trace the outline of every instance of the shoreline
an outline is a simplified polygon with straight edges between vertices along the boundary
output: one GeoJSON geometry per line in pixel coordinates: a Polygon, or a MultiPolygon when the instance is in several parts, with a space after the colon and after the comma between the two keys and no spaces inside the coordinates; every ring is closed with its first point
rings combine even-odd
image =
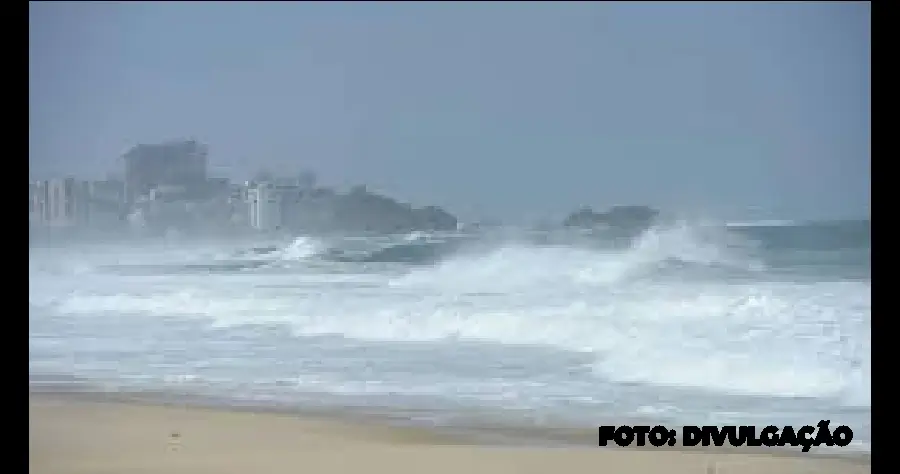
{"type": "Polygon", "coordinates": [[[871,472],[871,455],[854,453],[814,454],[762,448],[627,448],[580,445],[556,446],[513,442],[494,443],[475,433],[392,423],[388,420],[348,413],[307,412],[251,407],[199,406],[195,403],[167,402],[117,393],[29,392],[29,459],[33,473],[106,472],[236,472],[257,467],[266,458],[268,472],[294,472],[310,456],[321,463],[319,472],[344,472],[351,470],[381,468],[397,472],[429,471],[434,472],[545,472],[552,468],[575,472],[597,472],[598,466],[609,466],[625,472],[714,472],[706,469],[714,464],[716,472],[805,472],[840,473],[871,472]],[[181,447],[181,454],[166,454],[165,447],[181,447]]]}

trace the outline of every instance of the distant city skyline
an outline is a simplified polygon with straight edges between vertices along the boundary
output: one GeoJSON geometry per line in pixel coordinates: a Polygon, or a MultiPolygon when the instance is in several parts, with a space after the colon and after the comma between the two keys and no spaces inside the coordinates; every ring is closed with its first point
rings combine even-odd
{"type": "Polygon", "coordinates": [[[263,168],[282,175],[312,169],[323,184],[341,187],[362,184],[403,201],[439,205],[464,218],[532,219],[563,215],[583,205],[603,208],[619,204],[647,204],[662,210],[733,219],[812,219],[868,216],[869,207],[871,139],[871,7],[869,3],[647,3],[377,2],[191,3],[163,2],[95,3],[29,3],[29,170],[33,179],[71,175],[82,179],[122,173],[122,154],[136,144],[193,138],[209,146],[209,175],[245,180],[263,168]]]}

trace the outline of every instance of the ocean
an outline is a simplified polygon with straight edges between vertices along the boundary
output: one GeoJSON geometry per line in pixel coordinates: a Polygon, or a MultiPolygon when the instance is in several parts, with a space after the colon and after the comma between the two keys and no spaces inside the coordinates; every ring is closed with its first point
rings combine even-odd
{"type": "Polygon", "coordinates": [[[564,429],[592,431],[599,424],[731,425],[813,425],[825,418],[854,430],[853,448],[867,452],[870,441],[871,329],[870,224],[863,221],[814,223],[777,222],[721,224],[680,222],[653,228],[635,237],[605,232],[543,231],[508,229],[387,236],[265,237],[210,241],[181,238],[100,243],[32,244],[29,251],[29,368],[31,389],[171,394],[230,404],[377,414],[447,428],[505,427],[508,432],[564,429]]]}

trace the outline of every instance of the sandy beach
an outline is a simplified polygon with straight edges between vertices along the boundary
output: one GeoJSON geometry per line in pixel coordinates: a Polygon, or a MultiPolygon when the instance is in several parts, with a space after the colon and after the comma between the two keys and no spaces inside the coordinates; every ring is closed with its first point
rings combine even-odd
{"type": "Polygon", "coordinates": [[[636,449],[497,447],[467,445],[466,441],[425,430],[298,415],[89,400],[65,396],[31,394],[29,404],[29,460],[31,473],[242,473],[338,473],[343,472],[432,473],[488,472],[492,473],[605,472],[650,473],[864,473],[872,471],[868,460],[756,453],[636,449]]]}

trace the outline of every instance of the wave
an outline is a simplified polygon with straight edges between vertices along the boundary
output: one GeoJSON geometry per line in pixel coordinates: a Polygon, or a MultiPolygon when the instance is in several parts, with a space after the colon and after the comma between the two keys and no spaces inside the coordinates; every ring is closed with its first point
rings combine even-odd
{"type": "MultiPolygon", "coordinates": [[[[287,242],[271,242],[233,251],[220,251],[214,255],[205,250],[187,250],[147,261],[115,261],[94,266],[79,264],[82,272],[97,270],[125,275],[151,274],[261,272],[277,269],[327,264],[379,263],[405,265],[414,273],[416,268],[464,265],[467,261],[482,259],[480,274],[495,268],[498,260],[523,261],[530,259],[549,259],[541,268],[554,268],[552,260],[559,258],[581,268],[579,278],[585,281],[611,282],[617,279],[664,278],[734,279],[764,277],[766,271],[784,273],[824,269],[839,273],[856,264],[855,277],[867,277],[869,265],[868,232],[848,227],[829,232],[801,227],[756,227],[739,228],[691,223],[681,221],[651,228],[635,236],[623,236],[601,231],[535,231],[507,230],[490,233],[435,233],[415,232],[401,236],[357,239],[349,238],[328,239],[299,236],[287,242]]],[[[496,271],[519,273],[511,268],[496,271]]]]}
{"type": "MultiPolygon", "coordinates": [[[[701,235],[696,227],[681,223],[672,226],[653,228],[631,239],[625,240],[626,248],[620,248],[621,238],[593,232],[560,232],[556,233],[515,231],[498,234],[453,234],[437,235],[414,233],[369,249],[344,249],[339,244],[328,248],[316,256],[326,260],[338,262],[378,263],[400,263],[415,266],[434,266],[458,258],[489,258],[493,254],[513,251],[532,252],[537,254],[570,251],[586,260],[598,257],[615,258],[625,257],[632,264],[650,268],[657,266],[660,270],[705,266],[713,268],[750,270],[759,269],[760,265],[730,249],[721,235],[701,235]]],[[[731,241],[738,241],[733,235],[731,241]]]]}
{"type": "Polygon", "coordinates": [[[131,253],[138,256],[134,261],[117,261],[110,263],[105,263],[91,267],[80,267],[124,276],[153,275],[204,274],[226,274],[270,268],[274,265],[293,262],[301,262],[312,258],[319,254],[324,247],[320,241],[307,237],[298,237],[284,245],[273,244],[259,245],[237,251],[224,251],[220,249],[212,252],[206,249],[186,248],[168,255],[160,255],[151,251],[154,249],[129,248],[131,253]]]}
{"type": "Polygon", "coordinates": [[[837,273],[854,265],[859,269],[852,275],[866,277],[869,266],[869,228],[845,227],[829,231],[801,226],[761,226],[739,227],[690,223],[681,221],[651,228],[635,236],[625,236],[598,230],[573,231],[567,230],[531,232],[506,229],[502,232],[482,233],[435,233],[415,232],[401,236],[358,239],[346,238],[328,239],[299,236],[288,242],[272,242],[214,255],[199,251],[174,254],[167,258],[135,262],[115,261],[93,268],[120,274],[166,273],[221,273],[255,271],[307,265],[369,263],[398,264],[414,268],[458,264],[473,259],[485,259],[485,271],[506,253],[522,253],[518,258],[581,260],[582,275],[586,280],[610,281],[620,278],[639,278],[668,277],[740,279],[758,276],[767,271],[796,271],[830,269],[837,273]]]}
{"type": "MultiPolygon", "coordinates": [[[[418,263],[402,273],[340,276],[287,274],[263,286],[259,281],[248,287],[245,280],[221,279],[212,287],[203,280],[189,280],[193,287],[186,289],[176,282],[125,288],[122,283],[62,294],[50,301],[33,296],[31,304],[49,304],[56,312],[73,315],[132,314],[209,319],[224,327],[273,324],[289,326],[297,337],[336,335],[352,340],[401,342],[460,340],[483,341],[505,345],[541,346],[593,355],[585,369],[601,379],[619,382],[695,388],[717,392],[788,397],[837,397],[847,404],[868,406],[870,289],[867,282],[824,281],[800,283],[770,280],[755,242],[721,228],[681,223],[650,229],[620,248],[601,239],[569,240],[565,236],[536,243],[534,238],[503,239],[424,236],[404,237],[361,252],[352,261],[418,263]],[[722,275],[755,275],[757,280],[723,280],[722,275]]],[[[302,264],[340,259],[334,251],[344,244],[300,237],[286,245],[262,246],[246,253],[253,262],[286,262],[302,264]]]]}
{"type": "Polygon", "coordinates": [[[692,226],[685,223],[678,223],[672,226],[651,228],[631,241],[623,248],[601,236],[585,239],[585,234],[566,234],[552,239],[543,233],[514,239],[465,241],[434,243],[401,244],[372,255],[380,256],[393,255],[413,250],[412,255],[428,255],[432,267],[414,271],[394,281],[394,285],[412,284],[430,279],[437,279],[445,282],[459,279],[460,283],[475,288],[484,288],[521,281],[523,286],[544,282],[562,281],[582,285],[607,285],[669,275],[697,278],[714,278],[756,275],[765,270],[765,264],[752,255],[753,243],[736,236],[692,226]],[[433,258],[438,253],[443,259],[433,258]]]}

